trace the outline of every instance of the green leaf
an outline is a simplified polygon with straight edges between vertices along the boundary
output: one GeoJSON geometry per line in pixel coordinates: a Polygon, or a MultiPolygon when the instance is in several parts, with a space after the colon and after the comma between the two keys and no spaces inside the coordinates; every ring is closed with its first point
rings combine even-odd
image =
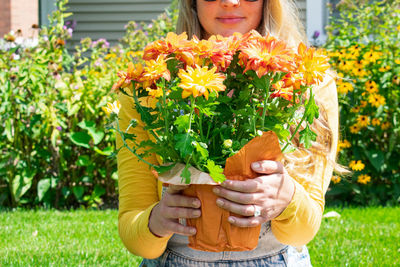
{"type": "Polygon", "coordinates": [[[184,134],[177,134],[174,136],[175,142],[176,140],[175,149],[177,149],[180,153],[181,157],[184,158],[189,155],[193,152],[193,148],[192,143],[194,140],[188,133],[184,134]]]}
{"type": "Polygon", "coordinates": [[[187,132],[188,128],[189,130],[190,118],[190,114],[186,114],[182,116],[180,116],[175,120],[174,125],[176,125],[178,129],[179,132],[187,132]]]}
{"type": "Polygon", "coordinates": [[[102,187],[98,185],[95,185],[95,187],[92,193],[92,196],[96,198],[96,197],[100,197],[105,194],[106,191],[105,188],[102,187]]]}
{"type": "Polygon", "coordinates": [[[88,166],[90,163],[90,159],[88,155],[81,155],[77,158],[79,159],[76,161],[77,166],[88,166]]]}
{"type": "Polygon", "coordinates": [[[309,100],[307,103],[305,111],[306,120],[307,120],[309,124],[312,124],[314,119],[319,117],[319,109],[315,102],[314,97],[315,96],[311,95],[309,100]]]}
{"type": "Polygon", "coordinates": [[[206,160],[209,156],[208,150],[207,149],[207,145],[204,143],[195,141],[194,143],[193,141],[196,151],[200,153],[201,157],[202,160],[206,160]]]}
{"type": "Polygon", "coordinates": [[[7,138],[9,142],[13,142],[13,138],[12,129],[11,119],[7,119],[9,120],[6,120],[5,125],[5,130],[7,138]]]}
{"type": "Polygon", "coordinates": [[[181,174],[182,181],[186,182],[184,183],[186,184],[190,184],[191,180],[191,174],[189,170],[190,164],[186,164],[186,165],[181,174]]]}
{"type": "Polygon", "coordinates": [[[95,123],[92,121],[82,121],[77,125],[83,129],[87,130],[90,135],[93,139],[95,145],[99,144],[103,138],[104,136],[104,132],[100,130],[97,130],[96,127],[95,123]]]}
{"type": "Polygon", "coordinates": [[[98,153],[99,154],[106,156],[109,156],[113,154],[114,148],[110,146],[108,148],[107,146],[104,150],[100,150],[98,147],[94,147],[94,151],[98,153]]]}
{"type": "Polygon", "coordinates": [[[49,178],[45,179],[43,179],[39,181],[37,187],[38,197],[39,201],[43,201],[42,200],[47,191],[50,189],[51,185],[51,179],[49,178]]]}
{"type": "Polygon", "coordinates": [[[81,201],[85,190],[83,186],[74,186],[72,189],[72,191],[78,201],[81,201]]]}
{"type": "Polygon", "coordinates": [[[223,173],[223,169],[220,165],[216,165],[214,161],[212,160],[207,160],[207,164],[206,166],[212,179],[216,182],[219,183],[221,183],[227,179],[223,173]]]}
{"type": "Polygon", "coordinates": [[[385,161],[383,152],[378,150],[369,150],[365,149],[364,152],[365,154],[368,158],[371,163],[378,172],[382,171],[385,161]]]}
{"type": "Polygon", "coordinates": [[[160,174],[161,174],[172,169],[176,164],[177,163],[174,163],[169,165],[163,166],[154,166],[154,169],[160,174]]]}
{"type": "Polygon", "coordinates": [[[85,132],[73,132],[69,137],[72,142],[77,145],[80,146],[87,148],[91,148],[90,147],[89,143],[91,139],[90,135],[89,135],[85,132]]]}
{"type": "Polygon", "coordinates": [[[15,200],[18,202],[23,195],[29,190],[32,185],[32,181],[35,174],[35,172],[31,171],[28,173],[24,173],[24,175],[16,175],[13,180],[13,192],[15,200]]]}
{"type": "Polygon", "coordinates": [[[301,131],[300,130],[299,136],[300,134],[300,144],[304,144],[305,149],[306,148],[310,148],[311,146],[311,142],[316,140],[317,134],[312,131],[309,127],[309,125],[307,125],[305,129],[301,131]]]}

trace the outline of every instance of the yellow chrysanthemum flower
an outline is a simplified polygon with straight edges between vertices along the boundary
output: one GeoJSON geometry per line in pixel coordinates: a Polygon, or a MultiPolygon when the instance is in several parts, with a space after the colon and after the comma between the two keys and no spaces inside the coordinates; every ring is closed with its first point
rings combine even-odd
{"type": "Polygon", "coordinates": [[[337,92],[343,94],[347,94],[348,92],[352,92],[354,89],[353,85],[351,83],[347,82],[342,82],[338,84],[337,88],[337,92]]]}
{"type": "Polygon", "coordinates": [[[203,95],[207,100],[210,92],[214,92],[218,94],[219,91],[224,91],[226,87],[223,83],[225,76],[219,73],[216,73],[217,68],[208,69],[208,67],[204,67],[196,66],[195,68],[187,67],[187,70],[180,69],[178,75],[182,81],[179,85],[183,90],[182,97],[185,98],[191,95],[195,97],[203,95]]]}
{"type": "Polygon", "coordinates": [[[352,170],[359,171],[363,170],[365,168],[365,164],[363,164],[361,160],[356,161],[352,160],[349,165],[349,166],[352,170]]]}
{"type": "Polygon", "coordinates": [[[148,91],[149,96],[156,97],[154,98],[158,98],[162,96],[163,96],[163,91],[161,87],[157,87],[156,89],[152,89],[148,87],[147,89],[146,87],[146,91],[148,91]]]}
{"type": "Polygon", "coordinates": [[[334,177],[333,175],[331,179],[334,184],[336,184],[340,182],[341,181],[341,177],[339,176],[334,175],[334,177]]]}
{"type": "Polygon", "coordinates": [[[107,107],[102,107],[102,109],[107,115],[108,116],[112,113],[119,115],[118,114],[121,107],[121,105],[119,101],[115,101],[112,103],[107,103],[107,107]]]}
{"type": "Polygon", "coordinates": [[[357,118],[357,125],[362,128],[368,126],[370,123],[370,118],[367,116],[363,115],[359,115],[357,118]]]}
{"type": "Polygon", "coordinates": [[[385,97],[381,95],[377,94],[371,94],[368,99],[368,102],[373,106],[378,108],[380,106],[384,105],[386,102],[385,97]]]}
{"type": "Polygon", "coordinates": [[[377,118],[373,118],[372,121],[372,125],[375,126],[379,126],[381,123],[381,119],[377,118]]]}
{"type": "Polygon", "coordinates": [[[362,174],[358,176],[357,182],[361,184],[366,184],[371,181],[371,177],[370,176],[365,174],[362,174]]]}

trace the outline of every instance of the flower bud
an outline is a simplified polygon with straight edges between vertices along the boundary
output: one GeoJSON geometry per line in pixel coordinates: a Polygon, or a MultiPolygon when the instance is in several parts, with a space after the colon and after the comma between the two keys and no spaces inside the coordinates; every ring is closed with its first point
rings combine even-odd
{"type": "Polygon", "coordinates": [[[228,140],[224,140],[223,146],[225,147],[223,148],[231,148],[232,146],[232,140],[230,139],[226,139],[228,140]]]}

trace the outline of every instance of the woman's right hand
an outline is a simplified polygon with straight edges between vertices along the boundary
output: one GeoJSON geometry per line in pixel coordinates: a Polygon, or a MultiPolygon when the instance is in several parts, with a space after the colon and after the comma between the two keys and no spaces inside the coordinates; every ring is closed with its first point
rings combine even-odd
{"type": "Polygon", "coordinates": [[[153,207],[149,220],[149,228],[152,233],[157,236],[162,237],[175,233],[187,236],[190,236],[196,234],[196,228],[183,225],[179,223],[179,218],[197,218],[201,216],[200,204],[201,204],[199,199],[192,197],[184,196],[180,193],[190,185],[170,185],[158,204],[153,207]]]}

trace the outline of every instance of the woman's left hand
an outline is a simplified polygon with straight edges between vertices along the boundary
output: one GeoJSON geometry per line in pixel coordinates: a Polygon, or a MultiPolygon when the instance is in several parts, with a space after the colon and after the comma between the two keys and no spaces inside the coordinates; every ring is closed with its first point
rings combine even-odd
{"type": "Polygon", "coordinates": [[[295,187],[293,180],[288,174],[283,166],[280,162],[264,160],[266,161],[253,162],[252,167],[253,171],[263,175],[256,178],[243,181],[228,180],[224,181],[221,185],[214,188],[214,193],[218,196],[217,203],[218,206],[233,213],[246,216],[242,218],[233,216],[228,217],[228,221],[234,225],[241,227],[254,227],[271,220],[280,215],[290,203],[294,195],[295,187]],[[254,216],[256,211],[261,213],[259,216],[254,216]]]}

